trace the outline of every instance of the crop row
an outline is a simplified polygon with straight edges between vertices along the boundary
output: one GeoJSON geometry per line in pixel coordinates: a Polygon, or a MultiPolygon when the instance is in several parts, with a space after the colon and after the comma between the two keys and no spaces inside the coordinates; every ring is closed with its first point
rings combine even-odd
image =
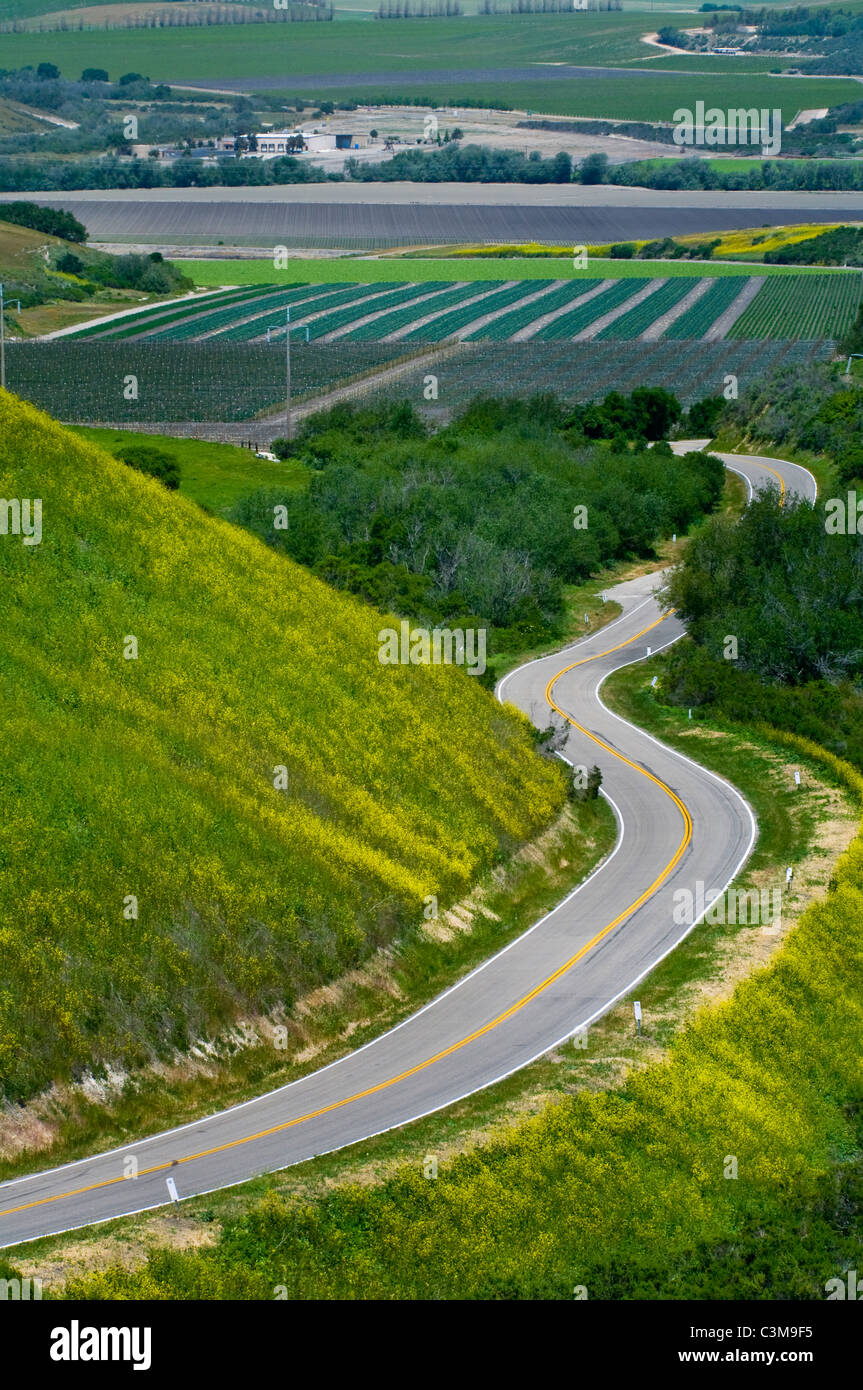
{"type": "MultiPolygon", "coordinates": [[[[440,341],[456,334],[463,328],[500,308],[507,307],[535,292],[534,288],[519,281],[516,285],[505,285],[496,289],[492,289],[475,302],[459,306],[429,323],[411,330],[406,336],[406,340],[420,342],[440,341]]],[[[468,299],[476,299],[476,287],[473,286],[474,295],[467,295],[468,299]]]]}
{"type": "MultiPolygon", "coordinates": [[[[357,342],[384,341],[397,331],[406,342],[442,342],[496,311],[509,310],[467,334],[470,341],[502,342],[535,324],[530,341],[573,340],[612,311],[625,307],[614,320],[594,330],[599,340],[635,340],[684,299],[699,281],[681,276],[658,280],[641,301],[626,310],[626,303],[642,293],[652,277],[644,276],[614,280],[585,301],[587,295],[603,283],[597,279],[573,280],[537,298],[536,281],[487,280],[480,283],[441,281],[299,284],[276,289],[265,286],[233,291],[216,302],[186,301],[133,315],[112,325],[82,330],[81,337],[185,341],[216,337],[239,342],[263,337],[268,326],[278,327],[287,305],[297,326],[308,324],[310,338],[322,338],[340,329],[346,338],[357,342]]],[[[727,335],[732,338],[837,339],[848,329],[860,302],[861,281],[858,275],[814,275],[766,278],[727,335]]],[[[748,282],[746,275],[713,279],[699,299],[664,331],[673,340],[703,337],[748,282]]]]}
{"type": "Polygon", "coordinates": [[[606,341],[488,344],[464,344],[435,366],[438,396],[432,405],[423,400],[423,382],[426,369],[421,364],[397,381],[381,386],[377,394],[391,399],[407,397],[432,416],[444,417],[464,407],[476,394],[529,396],[550,391],[565,401],[578,403],[604,396],[613,389],[625,394],[640,385],[666,387],[685,404],[722,392],[725,375],[736,374],[741,391],[780,365],[791,365],[829,356],[830,345],[823,342],[760,340],[715,342],[668,340],[653,342],[606,341]]]}
{"type": "Polygon", "coordinates": [[[168,325],[146,336],[161,340],[193,340],[216,335],[231,336],[245,326],[247,320],[252,319],[254,326],[251,336],[263,336],[270,318],[275,323],[283,320],[286,307],[312,312],[314,307],[339,304],[355,297],[355,286],[330,286],[325,288],[305,285],[288,291],[281,290],[259,298],[251,303],[234,305],[202,316],[195,321],[189,320],[178,326],[168,325]]]}
{"type": "MultiPolygon", "coordinates": [[[[701,338],[711,327],[720,315],[728,309],[740,292],[746,282],[740,277],[715,279],[704,294],[669,326],[663,336],[669,339],[701,338]]],[[[763,292],[763,284],[759,292],[763,292]]]]}
{"type": "Polygon", "coordinates": [[[597,337],[599,341],[612,340],[635,340],[659,318],[670,310],[686,295],[690,293],[693,287],[692,283],[682,279],[668,279],[637,305],[599,331],[597,337]]]}
{"type": "MultiPolygon", "coordinates": [[[[285,399],[285,358],[278,346],[210,341],[198,344],[143,341],[117,344],[61,340],[49,343],[18,342],[7,345],[7,383],[10,390],[65,422],[119,422],[243,421],[282,405],[285,399]]],[[[292,351],[292,388],[295,401],[324,391],[383,366],[406,352],[402,345],[360,344],[307,345],[298,341],[292,351]]]]}
{"type": "Polygon", "coordinates": [[[68,336],[77,339],[99,338],[112,340],[138,336],[151,327],[177,322],[236,302],[249,302],[262,295],[273,292],[268,286],[240,287],[189,299],[175,300],[155,305],[133,312],[125,312],[121,318],[93,323],[68,336]]]}
{"type": "Polygon", "coordinates": [[[806,339],[825,338],[836,339],[842,337],[850,327],[860,304],[862,278],[857,275],[832,276],[784,277],[767,281],[752,302],[736,321],[727,336],[731,338],[769,338],[780,337],[806,339]]]}

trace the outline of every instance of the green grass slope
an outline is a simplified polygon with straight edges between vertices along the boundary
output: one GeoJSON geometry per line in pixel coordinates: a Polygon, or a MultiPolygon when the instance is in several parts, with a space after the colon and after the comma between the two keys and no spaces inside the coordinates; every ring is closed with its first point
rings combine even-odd
{"type": "Polygon", "coordinates": [[[0,659],[8,740],[0,771],[0,1076],[6,1097],[22,1098],[53,1079],[108,1061],[132,1064],[163,1053],[242,1011],[275,1005],[351,966],[406,925],[421,923],[426,895],[451,900],[475,874],[548,820],[563,798],[563,773],[535,757],[527,724],[503,710],[463,671],[444,666],[383,666],[378,662],[380,614],[321,583],[256,540],[118,462],[10,395],[0,396],[0,497],[42,500],[42,543],[25,546],[22,535],[0,534],[0,567],[7,611],[0,636],[0,659]],[[273,785],[278,767],[287,768],[287,788],[273,785]],[[126,658],[130,636],[137,638],[138,658],[126,658]]]}

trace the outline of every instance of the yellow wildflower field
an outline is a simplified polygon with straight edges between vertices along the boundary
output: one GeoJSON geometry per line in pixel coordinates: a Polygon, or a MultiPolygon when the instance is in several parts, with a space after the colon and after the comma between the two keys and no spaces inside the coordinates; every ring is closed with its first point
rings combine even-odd
{"type": "Polygon", "coordinates": [[[564,800],[563,772],[536,756],[528,725],[455,666],[381,665],[377,633],[395,621],[322,583],[263,544],[78,438],[31,407],[6,394],[0,396],[0,497],[17,502],[24,519],[41,500],[41,540],[9,526],[0,539],[4,610],[0,647],[7,740],[0,775],[5,814],[0,847],[0,1093],[20,1099],[53,1079],[101,1062],[140,1063],[233,1018],[239,1010],[273,1006],[331,977],[421,918],[429,895],[445,903],[460,895],[473,876],[545,825],[564,800]]]}

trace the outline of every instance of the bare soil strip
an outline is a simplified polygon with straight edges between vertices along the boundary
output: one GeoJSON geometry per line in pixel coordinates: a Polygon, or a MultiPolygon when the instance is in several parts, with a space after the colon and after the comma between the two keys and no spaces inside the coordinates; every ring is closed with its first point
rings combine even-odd
{"type": "Polygon", "coordinates": [[[458,330],[453,336],[456,340],[461,341],[474,332],[478,331],[509,313],[537,301],[553,291],[563,287],[569,281],[554,280],[519,300],[514,304],[510,304],[481,316],[458,330]]]}
{"type": "MultiPolygon", "coordinates": [[[[323,343],[329,343],[343,338],[357,329],[386,316],[392,309],[384,308],[355,320],[321,337],[319,341],[323,343]]],[[[391,308],[405,308],[421,304],[457,288],[468,288],[470,282],[460,282],[456,281],[440,289],[422,291],[422,286],[418,284],[416,297],[391,308]]]]}
{"type": "Polygon", "coordinates": [[[656,341],[664,335],[668,328],[702,297],[711,286],[712,281],[701,278],[681,300],[664,314],[659,316],[639,337],[639,341],[656,341]]]}
{"type": "MultiPolygon", "coordinates": [[[[384,337],[381,342],[388,343],[402,341],[408,334],[422,327],[449,312],[449,307],[427,315],[384,337]]],[[[496,282],[481,292],[464,301],[460,308],[466,308],[473,304],[484,300],[503,289],[509,289],[520,282],[509,279],[502,284],[496,282]]]]}
{"type": "Polygon", "coordinates": [[[708,342],[720,341],[726,334],[745,309],[752,301],[765,282],[765,277],[750,277],[732,303],[714,322],[703,336],[703,341],[708,342]]]}
{"type": "Polygon", "coordinates": [[[575,336],[574,341],[589,341],[594,339],[598,333],[621,317],[651,295],[664,283],[663,279],[656,278],[650,280],[642,289],[628,298],[621,304],[595,320],[575,336]]]}

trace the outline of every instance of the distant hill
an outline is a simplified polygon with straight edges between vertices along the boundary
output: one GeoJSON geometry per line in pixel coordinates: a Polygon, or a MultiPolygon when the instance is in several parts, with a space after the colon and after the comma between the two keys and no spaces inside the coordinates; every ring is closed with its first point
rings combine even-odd
{"type": "Polygon", "coordinates": [[[7,1097],[18,1098],[101,1059],[136,1063],[180,1045],[242,1011],[275,1004],[335,975],[423,916],[424,898],[454,899],[476,873],[547,822],[563,799],[563,772],[535,755],[530,730],[463,671],[450,666],[381,665],[378,634],[387,623],[372,608],[328,587],[271,549],[76,437],[28,405],[7,394],[0,395],[0,495],[7,500],[42,499],[41,542],[27,546],[23,534],[0,534],[0,569],[7,613],[0,631],[0,658],[8,739],[0,768],[0,1070],[7,1097]]]}

